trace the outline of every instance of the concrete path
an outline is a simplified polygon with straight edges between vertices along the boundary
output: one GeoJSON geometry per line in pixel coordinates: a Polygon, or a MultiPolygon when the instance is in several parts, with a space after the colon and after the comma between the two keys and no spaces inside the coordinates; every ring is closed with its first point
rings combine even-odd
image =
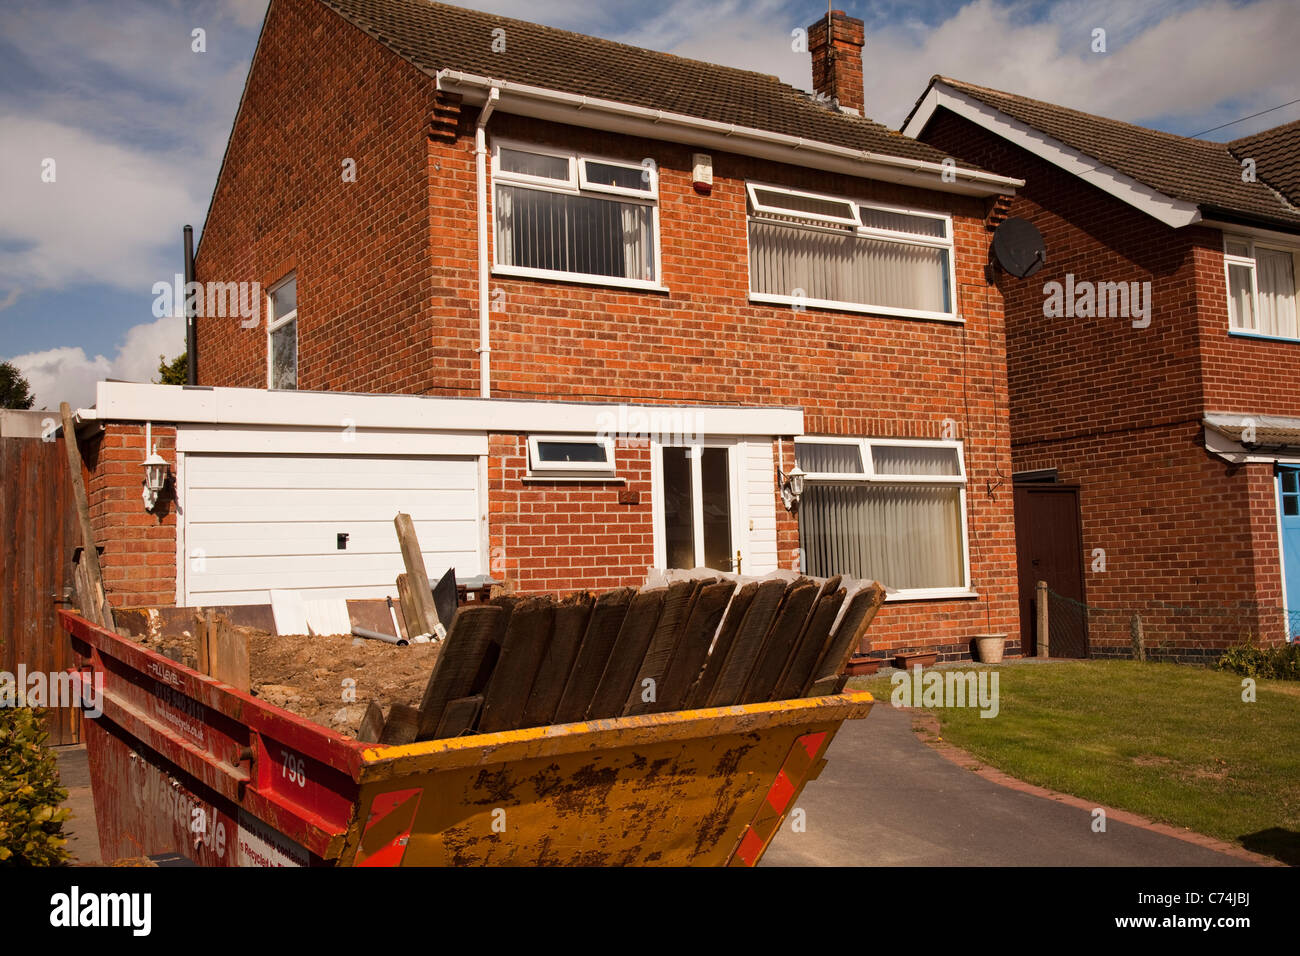
{"type": "Polygon", "coordinates": [[[72,817],[64,823],[63,832],[68,841],[67,848],[72,855],[72,862],[87,865],[96,865],[101,863],[88,762],[84,745],[75,745],[53,748],[56,754],[61,786],[68,790],[68,798],[61,806],[72,811],[72,817]]]}
{"type": "Polygon", "coordinates": [[[828,764],[819,778],[808,785],[795,805],[806,812],[806,832],[794,832],[789,818],[772,843],[761,865],[930,866],[1246,866],[1248,861],[1139,827],[1108,820],[1106,833],[1093,833],[1091,812],[1005,787],[951,762],[920,741],[911,728],[911,715],[884,702],[876,705],[866,719],[845,722],[828,752],[828,764]]]}

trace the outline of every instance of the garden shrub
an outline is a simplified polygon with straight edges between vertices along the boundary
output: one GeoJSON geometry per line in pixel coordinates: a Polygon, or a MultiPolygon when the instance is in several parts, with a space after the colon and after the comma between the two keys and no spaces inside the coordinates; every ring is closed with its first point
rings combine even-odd
{"type": "Polygon", "coordinates": [[[43,720],[44,710],[23,707],[2,707],[0,711],[0,866],[48,866],[66,863],[69,858],[61,828],[71,811],[58,807],[67,797],[67,791],[60,786],[55,755],[45,744],[48,737],[43,720]]]}
{"type": "Polygon", "coordinates": [[[1216,667],[1248,677],[1261,679],[1300,680],[1300,643],[1295,642],[1269,647],[1259,647],[1250,641],[1230,648],[1219,658],[1216,667]]]}

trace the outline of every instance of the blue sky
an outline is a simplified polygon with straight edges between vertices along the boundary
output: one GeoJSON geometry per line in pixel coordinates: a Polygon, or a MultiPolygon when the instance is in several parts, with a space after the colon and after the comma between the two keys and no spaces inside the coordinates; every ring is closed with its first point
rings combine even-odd
{"type": "MultiPolygon", "coordinates": [[[[170,357],[184,349],[181,324],[151,315],[153,282],[169,280],[181,268],[181,226],[201,228],[267,0],[8,0],[0,11],[0,357],[13,359],[31,379],[39,407],[93,402],[93,382],[103,377],[148,380],[162,351],[170,357]],[[41,182],[42,162],[55,159],[55,182],[41,182]],[[193,30],[203,29],[204,51],[194,51],[193,30]]],[[[934,72],[1188,135],[1300,97],[1300,72],[1295,67],[1300,31],[1293,0],[1196,0],[1017,2],[1013,0],[851,0],[834,4],[866,22],[864,70],[868,114],[896,129],[934,72]],[[1106,53],[1091,50],[1094,29],[1106,30],[1106,53]]],[[[811,85],[807,56],[790,50],[790,30],[814,22],[826,9],[816,0],[670,0],[657,6],[637,0],[491,0],[462,4],[679,54],[772,73],[803,89],[811,85]]],[[[1227,140],[1300,117],[1300,103],[1209,134],[1227,140]]]]}

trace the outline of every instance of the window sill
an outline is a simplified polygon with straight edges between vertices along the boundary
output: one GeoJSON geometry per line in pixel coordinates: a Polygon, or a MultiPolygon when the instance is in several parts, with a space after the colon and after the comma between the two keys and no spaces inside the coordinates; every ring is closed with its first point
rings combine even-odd
{"type": "Polygon", "coordinates": [[[1254,339],[1267,341],[1284,342],[1295,344],[1300,344],[1300,338],[1270,335],[1266,334],[1242,330],[1236,330],[1230,329],[1228,333],[1230,337],[1234,337],[1254,339]]]}
{"type": "Polygon", "coordinates": [[[627,479],[622,477],[598,476],[558,476],[526,475],[520,479],[522,483],[529,484],[581,483],[598,484],[627,484],[627,479]]]}
{"type": "Polygon", "coordinates": [[[979,593],[973,590],[964,588],[936,588],[934,589],[922,589],[895,591],[886,595],[886,603],[897,603],[901,602],[962,599],[972,599],[980,597],[979,593]]]}
{"type": "Polygon", "coordinates": [[[655,293],[669,293],[670,289],[652,281],[621,279],[614,277],[567,273],[521,267],[494,265],[492,269],[492,275],[515,278],[540,279],[549,281],[627,289],[655,293]]]}
{"type": "Polygon", "coordinates": [[[921,310],[911,310],[805,298],[750,292],[749,301],[755,303],[776,304],[793,306],[798,304],[804,307],[822,310],[847,312],[901,318],[909,318],[944,322],[954,324],[964,324],[964,319],[959,315],[921,310]]]}

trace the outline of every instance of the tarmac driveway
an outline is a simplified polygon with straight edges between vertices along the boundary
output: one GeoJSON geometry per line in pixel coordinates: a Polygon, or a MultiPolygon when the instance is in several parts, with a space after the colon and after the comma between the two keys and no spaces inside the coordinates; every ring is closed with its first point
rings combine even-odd
{"type": "Polygon", "coordinates": [[[910,715],[883,702],[877,704],[867,718],[845,722],[827,753],[828,764],[818,779],[808,784],[795,806],[805,811],[805,832],[795,832],[789,817],[765,854],[762,865],[1063,866],[1248,866],[1248,861],[1140,827],[1108,820],[1105,833],[1094,833],[1091,812],[1002,786],[954,764],[920,741],[911,729],[910,715]]]}

